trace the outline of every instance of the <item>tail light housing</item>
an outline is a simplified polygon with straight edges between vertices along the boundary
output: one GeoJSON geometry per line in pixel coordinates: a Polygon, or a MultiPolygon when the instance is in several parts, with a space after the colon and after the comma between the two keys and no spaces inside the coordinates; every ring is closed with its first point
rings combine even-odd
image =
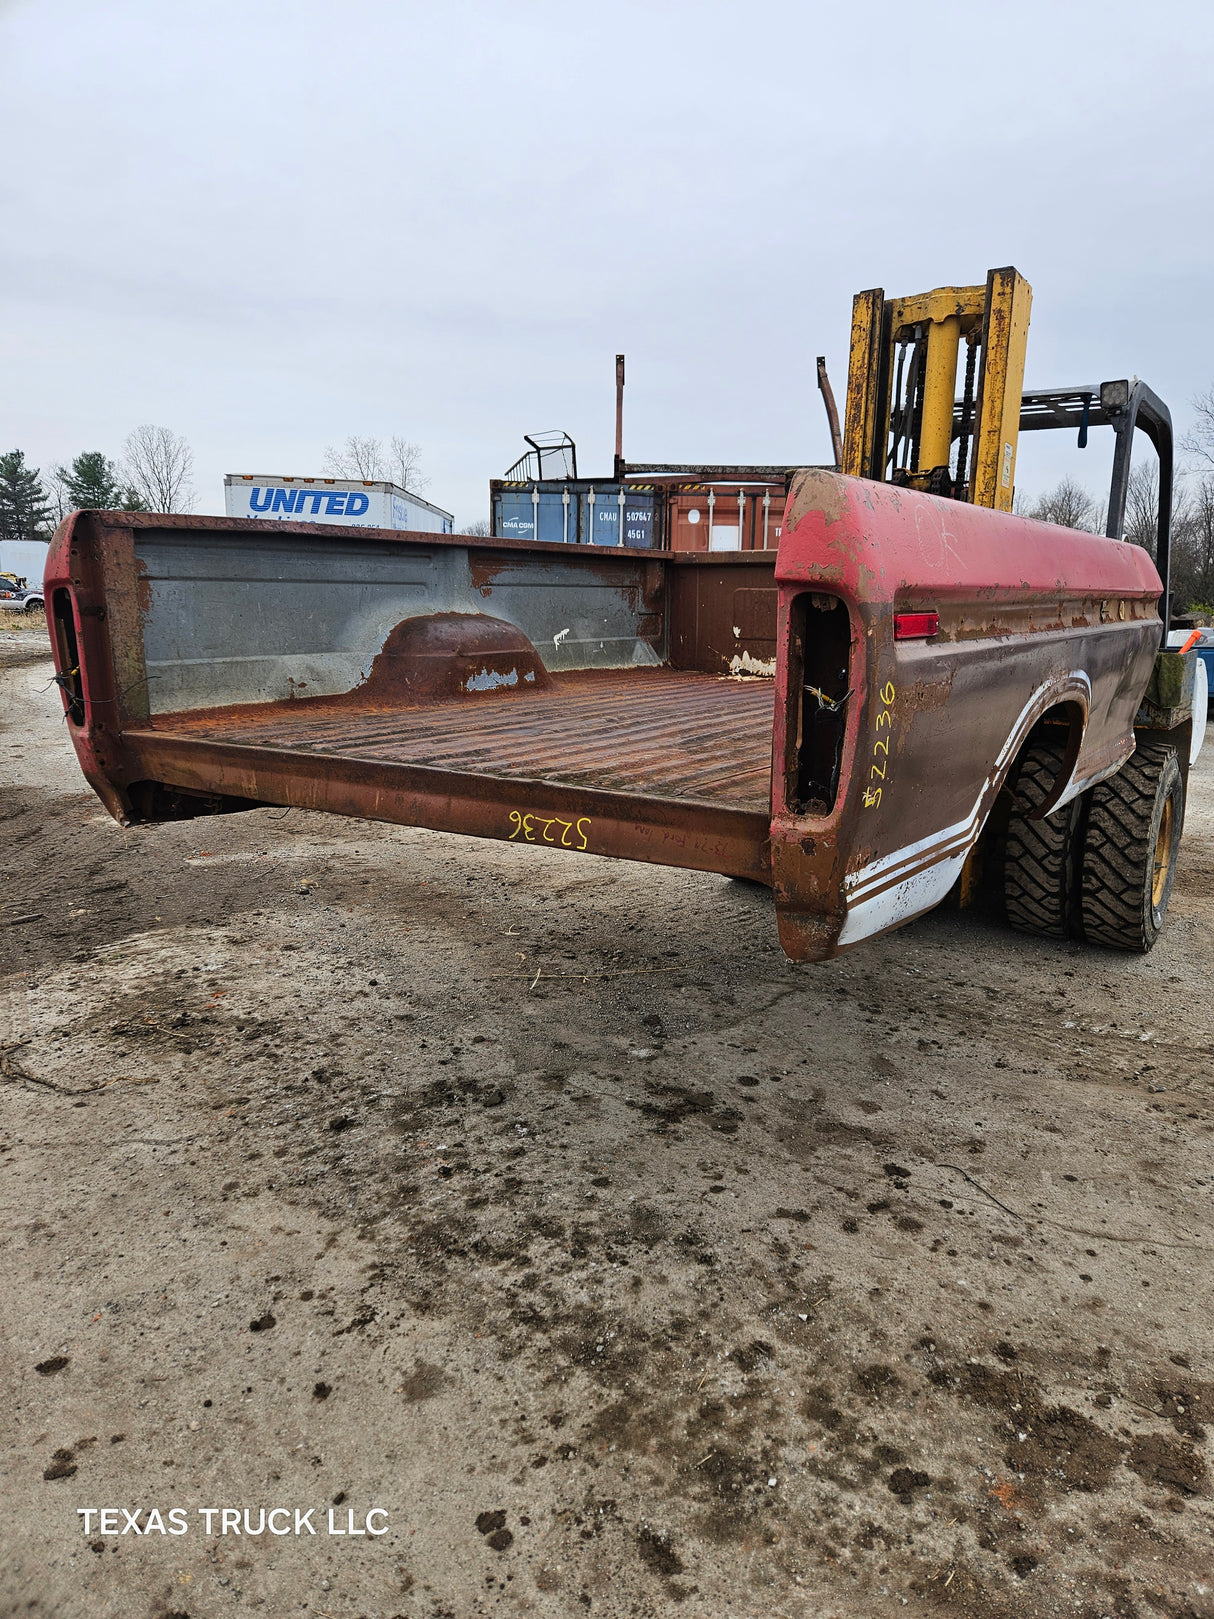
{"type": "Polygon", "coordinates": [[[894,640],[899,641],[930,638],[939,632],[939,614],[934,611],[896,613],[894,617],[894,640]]]}

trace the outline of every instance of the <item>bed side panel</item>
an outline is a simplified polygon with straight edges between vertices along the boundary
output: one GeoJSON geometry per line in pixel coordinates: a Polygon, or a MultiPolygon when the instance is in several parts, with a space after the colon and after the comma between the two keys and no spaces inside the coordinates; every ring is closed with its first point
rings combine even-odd
{"type": "Polygon", "coordinates": [[[612,668],[661,663],[665,654],[664,564],[630,554],[583,554],[564,547],[496,548],[444,536],[413,536],[290,525],[176,519],[134,529],[134,553],[141,603],[141,636],[151,714],[345,692],[361,684],[392,628],[407,617],[448,612],[488,614],[515,624],[536,647],[547,669],[612,668]]]}
{"type": "Polygon", "coordinates": [[[1133,720],[1160,641],[1159,577],[1145,552],[1137,547],[875,483],[811,470],[795,483],[777,565],[781,612],[773,793],[773,867],[784,948],[805,959],[827,955],[907,920],[939,902],[955,879],[1028,733],[1045,711],[1061,710],[1074,727],[1070,779],[1057,790],[1072,793],[1118,768],[1134,749],[1133,720]],[[798,670],[797,608],[817,592],[839,599],[850,617],[851,640],[846,723],[837,796],[828,813],[811,813],[795,796],[798,705],[811,701],[798,670]],[[904,641],[895,637],[896,614],[938,613],[938,634],[904,641]]]}

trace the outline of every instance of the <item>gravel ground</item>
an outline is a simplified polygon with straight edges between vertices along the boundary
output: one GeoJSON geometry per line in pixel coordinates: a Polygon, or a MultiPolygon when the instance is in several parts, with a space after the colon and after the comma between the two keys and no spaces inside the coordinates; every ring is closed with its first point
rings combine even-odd
{"type": "Polygon", "coordinates": [[[1147,959],[1023,940],[989,918],[939,913],[830,965],[797,968],[779,954],[766,892],[704,875],[274,810],[124,832],[85,790],[67,743],[41,629],[0,625],[0,837],[0,1036],[2,1614],[210,1618],[247,1612],[422,1619],[517,1613],[812,1619],[948,1613],[964,1619],[1207,1619],[1214,1614],[1214,1521],[1207,1426],[1214,1418],[1210,929],[1214,918],[1214,748],[1199,764],[1169,928],[1147,959]],[[249,1533],[273,1507],[289,1534],[249,1533]]]}

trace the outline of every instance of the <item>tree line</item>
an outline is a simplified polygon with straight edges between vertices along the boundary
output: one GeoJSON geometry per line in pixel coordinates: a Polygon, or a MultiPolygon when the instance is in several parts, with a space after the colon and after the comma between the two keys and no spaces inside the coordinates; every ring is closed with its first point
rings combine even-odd
{"type": "Polygon", "coordinates": [[[121,460],[113,460],[98,450],[81,452],[68,466],[54,466],[44,479],[41,469],[28,465],[23,450],[15,449],[0,455],[0,540],[48,540],[58,522],[72,509],[114,509],[131,511],[188,512],[196,502],[192,483],[193,455],[187,441],[167,428],[148,424],[136,428],[125,440],[121,460]]]}
{"type": "MultiPolygon", "coordinates": [[[[40,468],[30,466],[20,448],[0,455],[0,540],[48,540],[58,522],[73,508],[187,513],[195,504],[192,451],[185,439],[167,428],[148,424],[135,429],[125,440],[122,457],[114,461],[98,450],[82,452],[67,466],[56,466],[44,477],[40,468]]],[[[388,480],[419,494],[430,482],[421,472],[421,453],[417,444],[395,435],[385,444],[377,438],[350,435],[341,446],[329,446],[324,453],[323,472],[342,479],[388,480]]]]}

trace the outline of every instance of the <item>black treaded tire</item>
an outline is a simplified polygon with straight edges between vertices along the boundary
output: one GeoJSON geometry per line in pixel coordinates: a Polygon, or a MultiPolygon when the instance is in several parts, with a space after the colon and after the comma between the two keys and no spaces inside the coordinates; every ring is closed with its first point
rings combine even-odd
{"type": "Polygon", "coordinates": [[[1021,754],[1012,789],[1012,807],[1007,829],[1004,862],[1004,901],[1008,921],[1015,929],[1044,937],[1063,939],[1072,931],[1073,901],[1078,803],[1073,802],[1045,818],[1033,821],[1027,817],[1051,792],[1064,765],[1065,748],[1063,742],[1033,742],[1021,754]]]}
{"type": "Polygon", "coordinates": [[[1143,743],[1116,775],[1092,788],[1081,857],[1081,903],[1084,932],[1089,941],[1122,951],[1144,953],[1153,947],[1163,926],[1172,887],[1184,816],[1184,786],[1176,749],[1167,743],[1143,743]]]}

